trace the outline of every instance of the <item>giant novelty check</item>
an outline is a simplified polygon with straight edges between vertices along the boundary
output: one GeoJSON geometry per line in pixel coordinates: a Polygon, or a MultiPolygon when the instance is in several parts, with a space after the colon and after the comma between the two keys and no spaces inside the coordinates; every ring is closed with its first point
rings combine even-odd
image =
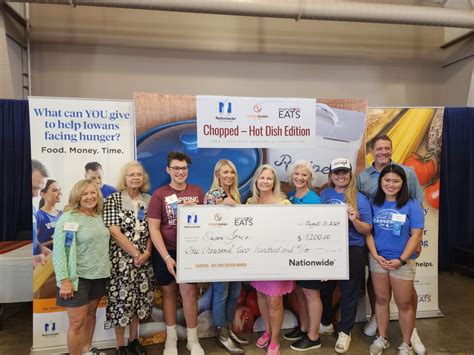
{"type": "Polygon", "coordinates": [[[249,281],[254,280],[296,280],[349,279],[348,258],[348,219],[345,205],[301,205],[281,206],[243,205],[234,207],[226,206],[199,206],[178,207],[177,264],[177,282],[249,281]]]}

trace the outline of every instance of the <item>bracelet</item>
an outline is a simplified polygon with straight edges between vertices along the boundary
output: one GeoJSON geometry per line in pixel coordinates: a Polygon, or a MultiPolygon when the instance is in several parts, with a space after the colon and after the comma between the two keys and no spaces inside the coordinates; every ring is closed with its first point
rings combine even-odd
{"type": "Polygon", "coordinates": [[[167,256],[163,258],[163,261],[165,261],[169,258],[171,258],[171,256],[169,253],[167,256]]]}

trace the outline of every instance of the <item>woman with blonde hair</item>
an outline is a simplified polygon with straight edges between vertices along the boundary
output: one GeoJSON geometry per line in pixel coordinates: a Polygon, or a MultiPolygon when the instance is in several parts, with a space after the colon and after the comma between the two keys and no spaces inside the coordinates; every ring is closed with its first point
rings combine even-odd
{"type": "Polygon", "coordinates": [[[352,172],[352,167],[348,159],[343,158],[333,159],[330,165],[329,180],[329,187],[320,193],[324,204],[343,204],[347,206],[347,210],[349,221],[348,227],[349,245],[349,280],[343,280],[339,281],[341,293],[340,307],[341,311],[341,319],[338,339],[335,346],[336,353],[344,353],[348,351],[351,340],[351,331],[354,325],[361,286],[364,279],[366,254],[365,250],[366,240],[366,236],[370,233],[372,226],[372,215],[369,202],[363,194],[357,191],[356,184],[356,180],[352,172]]]}
{"type": "Polygon", "coordinates": [[[65,308],[69,321],[67,336],[67,346],[70,355],[87,354],[102,354],[96,348],[92,348],[92,341],[96,320],[96,311],[101,297],[105,295],[106,280],[110,275],[109,248],[109,232],[103,223],[101,214],[102,206],[102,195],[98,187],[93,181],[85,179],[76,183],[70,192],[69,203],[64,209],[65,213],[57,220],[54,236],[53,263],[56,276],[57,288],[57,305],[65,308]]]}
{"type": "MultiPolygon", "coordinates": [[[[320,291],[324,284],[319,280],[304,280],[300,281],[296,281],[296,287],[295,292],[299,307],[299,327],[295,327],[292,331],[284,335],[285,340],[294,341],[289,347],[296,351],[308,351],[317,349],[321,347],[319,332],[321,317],[323,309],[320,296],[320,291]]],[[[299,160],[290,166],[288,173],[290,185],[295,188],[289,194],[289,200],[294,204],[321,204],[321,199],[315,192],[310,189],[315,178],[315,175],[309,162],[303,160],[299,160]]]]}
{"type": "MultiPolygon", "coordinates": [[[[239,346],[249,344],[247,340],[240,337],[233,332],[231,323],[237,306],[237,301],[240,294],[241,282],[214,282],[212,311],[214,324],[217,332],[217,340],[228,352],[236,354],[246,352],[239,346]]],[[[240,204],[240,194],[238,188],[238,179],[237,170],[232,161],[225,159],[221,159],[216,164],[214,170],[213,181],[210,189],[206,194],[204,198],[204,204],[216,205],[221,204],[232,206],[240,204]]]]}
{"type": "MultiPolygon", "coordinates": [[[[292,292],[295,287],[295,281],[252,281],[251,284],[257,291],[257,297],[259,309],[263,319],[265,327],[265,332],[257,339],[256,346],[260,348],[264,348],[268,346],[267,355],[275,355],[280,354],[279,336],[283,320],[283,295],[292,292]]],[[[255,173],[252,187],[253,191],[253,195],[246,204],[291,205],[291,202],[286,199],[280,190],[280,183],[275,170],[271,165],[266,164],[259,167],[255,173]]]]}
{"type": "Polygon", "coordinates": [[[153,308],[154,286],[154,274],[152,265],[149,259],[152,251],[152,244],[148,228],[147,218],[148,204],[151,197],[147,192],[150,188],[148,176],[140,162],[132,161],[125,164],[122,168],[116,192],[108,196],[104,205],[103,219],[111,234],[110,248],[111,274],[107,287],[107,305],[106,314],[107,320],[115,329],[117,345],[117,354],[125,355],[129,352],[135,354],[146,354],[146,349],[138,342],[138,329],[139,321],[149,317],[153,308]],[[129,326],[129,332],[128,347],[124,344],[125,326],[129,326]]]}

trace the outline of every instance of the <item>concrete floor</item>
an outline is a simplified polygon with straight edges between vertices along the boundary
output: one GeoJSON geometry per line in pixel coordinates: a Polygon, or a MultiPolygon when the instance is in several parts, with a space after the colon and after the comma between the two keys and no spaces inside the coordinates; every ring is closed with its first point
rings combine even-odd
{"type": "MultiPolygon", "coordinates": [[[[465,277],[458,274],[440,273],[439,278],[439,303],[441,311],[446,315],[442,318],[423,319],[417,320],[417,329],[427,349],[427,354],[474,354],[474,279],[465,277]]],[[[5,311],[5,329],[0,332],[0,355],[18,355],[29,354],[32,342],[32,322],[31,303],[8,304],[5,311]]],[[[352,334],[352,341],[348,354],[368,354],[368,348],[372,339],[363,335],[362,330],[363,324],[356,324],[352,334]]],[[[383,354],[398,354],[397,348],[401,340],[398,322],[392,321],[389,327],[389,336],[392,346],[383,354]]],[[[322,336],[323,347],[307,354],[334,354],[335,336],[322,336]]],[[[217,346],[214,339],[203,339],[202,344],[208,355],[225,354],[227,353],[217,346]]],[[[257,348],[253,344],[246,346],[246,355],[265,355],[264,351],[257,348]]],[[[289,343],[283,340],[281,341],[282,355],[294,355],[298,353],[289,349],[289,343]]],[[[148,346],[148,355],[163,354],[163,345],[148,346]]],[[[179,342],[179,354],[189,354],[185,347],[185,342],[179,342]]],[[[115,353],[114,349],[103,350],[110,355],[115,353]]],[[[253,335],[252,339],[256,339],[257,335],[253,335]]]]}

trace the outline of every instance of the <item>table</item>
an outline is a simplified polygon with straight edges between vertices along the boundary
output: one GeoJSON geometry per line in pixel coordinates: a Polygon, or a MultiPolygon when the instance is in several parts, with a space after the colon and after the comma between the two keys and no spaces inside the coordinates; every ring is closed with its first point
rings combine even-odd
{"type": "Polygon", "coordinates": [[[3,315],[6,303],[27,302],[31,302],[33,297],[32,290],[32,277],[33,273],[32,260],[32,243],[28,244],[0,255],[0,330],[3,329],[3,315]]]}

